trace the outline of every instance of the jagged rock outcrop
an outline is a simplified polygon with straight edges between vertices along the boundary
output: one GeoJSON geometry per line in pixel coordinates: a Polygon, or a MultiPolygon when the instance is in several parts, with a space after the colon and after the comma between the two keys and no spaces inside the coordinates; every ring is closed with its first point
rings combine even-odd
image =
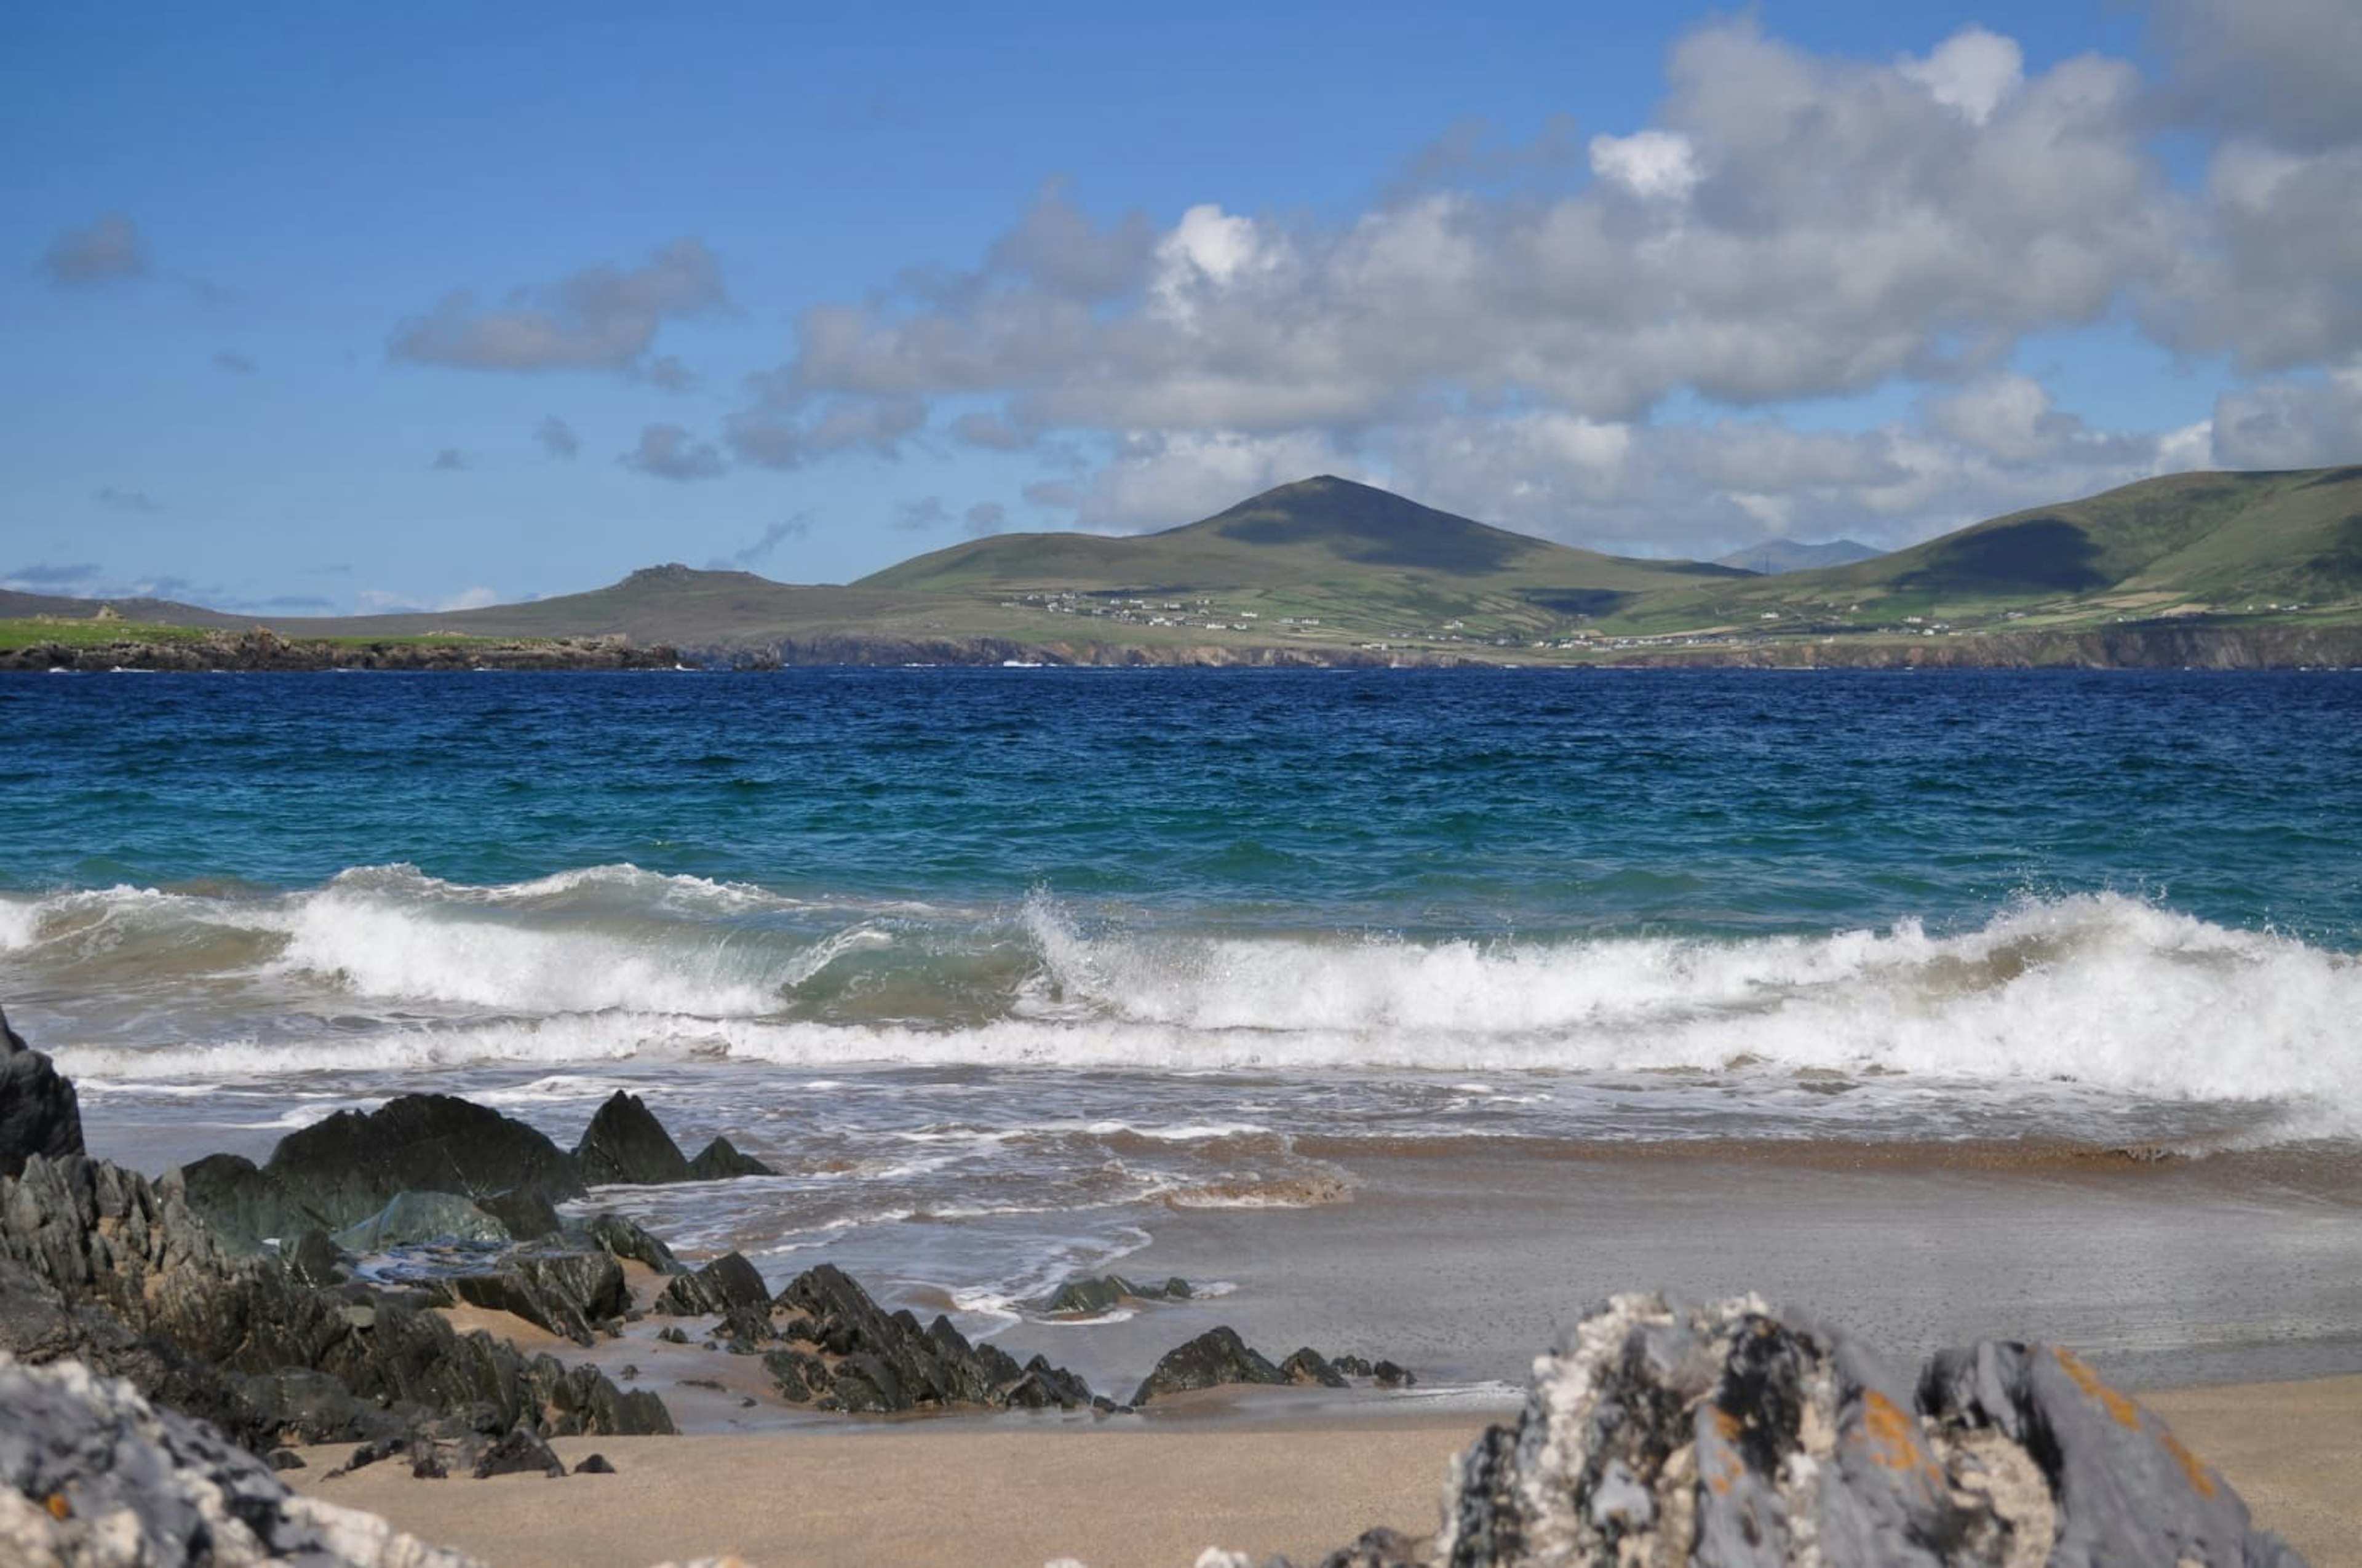
{"type": "Polygon", "coordinates": [[[797,1276],[777,1297],[778,1307],[800,1314],[780,1323],[778,1332],[790,1345],[763,1358],[782,1397],[822,1409],[886,1413],[966,1405],[997,1408],[1113,1408],[1075,1374],[1052,1366],[1039,1354],[1024,1364],[989,1343],[974,1346],[941,1314],[924,1329],[908,1309],[888,1314],[857,1284],[833,1265],[823,1264],[797,1276]]]}
{"type": "Polygon", "coordinates": [[[29,1047],[8,1025],[4,1011],[0,1011],[0,1176],[17,1176],[28,1158],[36,1154],[53,1159],[83,1153],[83,1146],[77,1095],[70,1080],[56,1070],[49,1056],[29,1047]]]}
{"type": "Polygon", "coordinates": [[[619,1088],[600,1107],[573,1152],[574,1165],[582,1180],[592,1185],[616,1184],[650,1185],[677,1183],[693,1179],[689,1161],[642,1099],[619,1088]]]}
{"type": "Polygon", "coordinates": [[[400,1533],[381,1518],[289,1492],[270,1466],[190,1417],[154,1408],[126,1382],[100,1376],[75,1362],[35,1368],[0,1352],[0,1562],[28,1565],[81,1563],[198,1564],[232,1568],[301,1562],[320,1568],[477,1568],[473,1560],[400,1533]]]}
{"type": "Polygon", "coordinates": [[[1286,1385],[1292,1381],[1288,1375],[1245,1343],[1233,1329],[1220,1325],[1165,1353],[1134,1393],[1132,1404],[1144,1405],[1156,1396],[1231,1385],[1286,1385]]]}
{"type": "Polygon", "coordinates": [[[717,1316],[723,1319],[725,1331],[743,1343],[749,1344],[776,1337],[770,1322],[771,1298],[767,1286],[755,1266],[742,1255],[733,1251],[692,1272],[672,1277],[652,1305],[657,1314],[682,1317],[717,1316]]]}
{"type": "Polygon", "coordinates": [[[1041,1303],[1039,1309],[1048,1316],[1092,1316],[1112,1311],[1128,1299],[1153,1301],[1185,1300],[1192,1297],[1192,1288],[1186,1280],[1174,1276],[1159,1284],[1138,1284],[1119,1274],[1096,1276],[1080,1276],[1067,1280],[1041,1303]]]}
{"type": "Polygon", "coordinates": [[[377,1436],[431,1421],[478,1431],[526,1424],[546,1434],[672,1431],[670,1419],[654,1394],[621,1391],[593,1366],[568,1367],[547,1354],[528,1357],[484,1334],[460,1335],[414,1295],[348,1286],[327,1291],[306,1286],[276,1259],[241,1254],[226,1246],[188,1206],[173,1180],[159,1183],[83,1156],[53,1162],[35,1157],[18,1179],[0,1178],[0,1267],[13,1264],[0,1348],[43,1357],[74,1355],[136,1380],[145,1395],[215,1420],[241,1441],[330,1441],[377,1436]],[[285,1384],[289,1373],[326,1375],[350,1397],[340,1402],[317,1383],[285,1384]]]}
{"type": "Polygon", "coordinates": [[[437,1240],[501,1242],[513,1239],[508,1228],[482,1207],[453,1194],[404,1192],[397,1194],[383,1209],[331,1237],[337,1246],[349,1253],[367,1253],[437,1240]]]}
{"type": "Polygon", "coordinates": [[[2297,1568],[2296,1553],[2253,1524],[2228,1484],[2183,1449],[2158,1421],[2061,1351],[1993,1342],[1937,1356],[1915,1390],[1850,1337],[1800,1318],[1777,1316],[1753,1297],[1704,1308],[1628,1295],[1579,1324],[1562,1350],[1540,1361],[1518,1424],[1492,1428],[1461,1457],[1438,1540],[1397,1562],[1432,1564],[1689,1562],[1710,1568],[1816,1563],[1827,1568],[2192,1562],[2297,1568]]]}
{"type": "Polygon", "coordinates": [[[583,1224],[583,1232],[589,1241],[616,1258],[641,1263],[661,1275],[677,1275],[688,1272],[664,1242],[633,1220],[611,1211],[601,1211],[583,1224]]]}

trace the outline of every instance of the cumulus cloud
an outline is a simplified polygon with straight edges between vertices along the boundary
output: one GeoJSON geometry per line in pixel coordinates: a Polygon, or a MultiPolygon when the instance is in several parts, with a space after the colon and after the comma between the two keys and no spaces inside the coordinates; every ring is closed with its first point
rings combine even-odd
{"type": "Polygon", "coordinates": [[[970,537],[983,537],[1001,533],[1007,525],[1007,512],[1004,506],[996,502],[978,502],[969,506],[963,514],[963,532],[970,537]]]}
{"type": "Polygon", "coordinates": [[[535,426],[535,436],[547,457],[570,460],[579,453],[580,438],[568,422],[555,415],[546,417],[535,426]]]}
{"type": "Polygon", "coordinates": [[[2155,26],[2171,58],[2174,74],[2169,91],[2175,110],[2187,116],[2300,149],[2317,150],[2362,139],[2362,10],[2348,0],[2151,0],[2155,26]]]}
{"type": "Polygon", "coordinates": [[[447,447],[440,450],[429,465],[434,471],[462,471],[469,468],[469,463],[464,454],[458,449],[447,447]]]}
{"type": "Polygon", "coordinates": [[[2076,453],[2091,460],[2123,462],[2141,459],[2147,450],[2136,437],[2103,435],[2091,430],[2080,417],[2056,409],[2049,392],[2034,379],[2018,373],[1997,373],[1926,402],[1926,422],[1931,429],[2003,465],[2015,467],[2057,460],[2076,453]]]}
{"type": "MultiPolygon", "coordinates": [[[[451,293],[427,314],[401,323],[389,348],[393,358],[464,369],[525,372],[568,370],[624,370],[638,365],[665,320],[725,309],[729,303],[717,256],[693,237],[682,237],[668,244],[640,268],[591,267],[545,288],[516,291],[499,305],[483,308],[465,291],[451,293]]],[[[666,360],[670,375],[682,374],[677,361],[666,360]]]]}
{"type": "Polygon", "coordinates": [[[814,416],[801,414],[806,400],[790,392],[767,404],[732,417],[725,438],[740,458],[766,467],[790,470],[811,460],[851,449],[865,449],[882,457],[898,457],[902,443],[926,425],[927,408],[923,400],[911,396],[850,397],[827,401],[814,416]]]}
{"type": "Polygon", "coordinates": [[[151,268],[147,248],[132,219],[119,212],[107,212],[87,226],[65,227],[51,240],[41,263],[54,282],[65,287],[81,287],[146,276],[151,268]]]}
{"type": "Polygon", "coordinates": [[[1901,75],[1925,88],[1935,100],[1959,111],[1974,125],[1984,126],[2003,102],[2017,90],[2023,80],[2023,52],[2016,41],[1973,25],[1959,30],[1924,60],[1906,57],[1897,64],[1901,75]]]}
{"type": "Polygon", "coordinates": [[[225,348],[215,351],[211,359],[215,368],[228,373],[248,375],[256,373],[259,367],[250,356],[235,348],[225,348]]]}
{"type": "Polygon", "coordinates": [[[2226,466],[2240,469],[2292,469],[2362,461],[2362,360],[2356,360],[2324,376],[2271,380],[2219,397],[2213,420],[2213,444],[2217,458],[2226,466]]]}
{"type": "Polygon", "coordinates": [[[1657,130],[1644,130],[1624,138],[1603,135],[1593,138],[1589,147],[1590,165],[1596,177],[1615,182],[1642,199],[1685,200],[1703,177],[1693,144],[1680,134],[1657,130]]]}
{"type": "Polygon", "coordinates": [[[100,505],[109,510],[137,513],[153,513],[162,510],[161,504],[146,491],[108,486],[94,491],[94,500],[100,505]]]}
{"type": "Polygon", "coordinates": [[[695,441],[689,431],[676,425],[659,423],[645,425],[636,447],[618,458],[624,465],[651,476],[679,481],[714,478],[726,471],[727,464],[712,443],[695,441]]]}
{"type": "Polygon", "coordinates": [[[640,376],[647,381],[664,391],[674,392],[686,392],[697,387],[699,378],[678,359],[669,355],[658,357],[649,362],[640,376]]]}

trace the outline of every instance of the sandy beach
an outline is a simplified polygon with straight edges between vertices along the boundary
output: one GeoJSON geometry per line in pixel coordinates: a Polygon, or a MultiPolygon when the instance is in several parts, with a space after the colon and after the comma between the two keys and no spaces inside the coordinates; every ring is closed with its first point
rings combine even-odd
{"type": "MultiPolygon", "coordinates": [[[[639,1568],[666,1560],[734,1553],[755,1568],[899,1563],[1029,1568],[1065,1555],[1098,1568],[1185,1568],[1209,1544],[1311,1563],[1374,1524],[1421,1534],[1432,1529],[1447,1463],[1485,1424],[1477,1413],[1269,1419],[1234,1411],[1193,1421],[1041,1427],[966,1418],[755,1436],[562,1440],[554,1445],[569,1463],[599,1452],[617,1465],[617,1474],[417,1482],[396,1462],[327,1479],[348,1449],[304,1450],[309,1467],[287,1476],[301,1491],[380,1513],[423,1538],[466,1549],[498,1568],[639,1568]]],[[[2280,1531],[2320,1568],[2362,1562],[2362,1375],[2157,1392],[2144,1396],[2187,1442],[2231,1480],[2264,1525],[2280,1531]]]]}

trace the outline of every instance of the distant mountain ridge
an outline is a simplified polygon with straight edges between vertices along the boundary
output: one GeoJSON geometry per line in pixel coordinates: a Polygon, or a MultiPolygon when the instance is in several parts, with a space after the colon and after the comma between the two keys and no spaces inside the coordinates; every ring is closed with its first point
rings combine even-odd
{"type": "MultiPolygon", "coordinates": [[[[2362,633],[2362,466],[2290,472],[2176,474],[1988,521],[1889,555],[1767,575],[1728,565],[1612,557],[1515,533],[1330,475],[1283,485],[1201,520],[1139,536],[1007,534],[922,555],[850,585],[789,585],[745,572],[656,566],[586,592],[474,610],[322,618],[244,616],[160,601],[116,602],[125,621],[232,630],[267,623],[282,638],[618,639],[726,662],[1364,663],[1484,661],[1651,649],[1649,657],[1725,657],[1716,650],[1821,646],[1824,663],[1883,638],[1915,638],[1909,662],[2174,660],[2236,665],[2260,647],[2270,659],[2336,663],[2347,630],[2362,633]],[[2284,632],[2239,654],[2205,642],[2277,618],[2284,632]],[[2171,627],[2172,637],[2146,637],[2141,626],[2171,627]]],[[[75,640],[90,646],[100,602],[0,591],[0,616],[19,646],[41,640],[34,616],[80,623],[75,640]]]]}

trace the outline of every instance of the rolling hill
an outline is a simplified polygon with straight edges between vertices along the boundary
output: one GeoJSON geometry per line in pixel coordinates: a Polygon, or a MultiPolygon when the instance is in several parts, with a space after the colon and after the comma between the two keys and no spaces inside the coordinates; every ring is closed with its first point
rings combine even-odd
{"type": "Polygon", "coordinates": [[[1960,626],[2005,621],[2040,626],[2192,618],[2224,621],[2312,613],[2347,614],[2362,609],[2362,466],[2316,470],[2184,473],[2143,480],[2088,499],[2010,513],[1869,561],[1652,597],[1617,618],[1621,630],[1661,630],[1675,625],[1755,624],[1775,618],[1840,631],[1939,620],[1960,626]]]}
{"type": "Polygon", "coordinates": [[[1802,544],[1775,537],[1716,558],[1716,564],[1759,575],[1772,575],[1851,564],[1877,558],[1882,552],[1849,539],[1816,544],[1802,544]]]}

